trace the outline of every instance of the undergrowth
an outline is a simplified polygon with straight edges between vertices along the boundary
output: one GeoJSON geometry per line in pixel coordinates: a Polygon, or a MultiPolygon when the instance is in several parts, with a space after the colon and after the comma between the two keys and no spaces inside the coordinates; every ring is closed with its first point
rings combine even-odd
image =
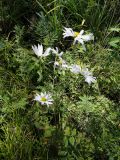
{"type": "Polygon", "coordinates": [[[120,41],[119,34],[120,30],[119,23],[119,0],[110,1],[104,0],[79,0],[57,0],[53,1],[49,0],[35,0],[37,1],[30,0],[24,1],[19,0],[13,1],[2,0],[0,3],[0,86],[0,115],[0,159],[3,160],[81,160],[120,160],[120,149],[119,145],[120,135],[120,111],[119,107],[120,103],[120,76],[119,72],[120,64],[119,48],[120,41]],[[84,29],[86,35],[94,35],[94,40],[85,43],[84,49],[84,40],[82,45],[78,43],[74,45],[75,37],[69,37],[63,38],[64,27],[71,28],[77,34],[84,29]],[[43,44],[44,51],[41,56],[35,52],[35,45],[43,44]],[[45,57],[45,50],[51,47],[50,53],[45,57]],[[83,73],[85,68],[89,74],[88,77],[83,73]],[[36,100],[37,95],[43,98],[36,100]],[[46,104],[46,96],[50,103],[46,104]],[[57,54],[63,52],[62,55],[57,54]],[[89,82],[87,78],[91,79],[89,82]],[[58,46],[58,52],[56,48],[58,46]]]}

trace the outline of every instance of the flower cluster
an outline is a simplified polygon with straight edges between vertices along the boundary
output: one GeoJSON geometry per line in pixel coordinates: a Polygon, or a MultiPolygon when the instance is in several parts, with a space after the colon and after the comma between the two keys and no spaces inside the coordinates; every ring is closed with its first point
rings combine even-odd
{"type": "MultiPolygon", "coordinates": [[[[43,45],[38,44],[38,46],[34,45],[32,48],[34,52],[37,56],[37,57],[41,57],[41,58],[49,56],[51,54],[55,55],[56,57],[54,63],[54,68],[59,68],[65,70],[69,70],[71,73],[76,74],[80,74],[85,78],[85,82],[86,82],[90,85],[91,83],[95,83],[96,81],[96,77],[95,77],[91,74],[93,73],[89,71],[88,68],[84,67],[79,66],[81,65],[73,64],[69,64],[62,58],[63,52],[58,53],[60,52],[59,51],[57,47],[55,49],[50,47],[43,51],[43,45]]],[[[86,34],[84,34],[84,30],[79,31],[81,32],[76,32],[71,29],[73,28],[64,28],[63,31],[64,31],[63,36],[63,38],[70,37],[74,37],[74,41],[73,44],[79,43],[81,44],[85,52],[86,50],[86,48],[84,42],[91,41],[89,40],[94,40],[94,37],[92,33],[86,34]]],[[[51,94],[44,93],[40,92],[42,93],[40,94],[37,93],[34,99],[34,100],[39,102],[42,104],[40,105],[45,105],[49,106],[49,105],[53,104],[53,100],[51,94]]]]}

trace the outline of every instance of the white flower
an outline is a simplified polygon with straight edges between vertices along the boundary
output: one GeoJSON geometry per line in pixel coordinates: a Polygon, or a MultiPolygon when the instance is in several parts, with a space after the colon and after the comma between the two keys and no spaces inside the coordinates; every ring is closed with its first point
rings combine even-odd
{"type": "Polygon", "coordinates": [[[97,78],[92,76],[92,72],[89,71],[88,68],[83,68],[81,72],[81,73],[84,77],[85,78],[85,82],[86,82],[90,85],[93,81],[93,83],[97,80],[95,79],[97,78]]]}
{"type": "Polygon", "coordinates": [[[94,40],[94,36],[93,33],[90,33],[86,35],[82,35],[82,39],[86,42],[92,40],[94,40]]]}
{"type": "Polygon", "coordinates": [[[77,42],[81,43],[84,50],[86,51],[86,48],[84,42],[91,41],[89,40],[94,40],[94,37],[92,33],[84,35],[83,36],[84,30],[81,30],[79,34],[78,34],[74,40],[73,44],[75,44],[77,42]]]}
{"type": "Polygon", "coordinates": [[[49,106],[49,105],[53,104],[53,100],[50,94],[46,94],[46,92],[44,93],[40,92],[42,93],[40,94],[37,93],[34,99],[34,100],[39,102],[42,104],[40,105],[45,105],[49,106]]]}
{"type": "Polygon", "coordinates": [[[84,30],[79,31],[81,32],[76,32],[71,29],[73,28],[64,28],[63,38],[68,37],[74,37],[74,41],[73,44],[77,43],[75,42],[80,42],[78,43],[82,44],[83,49],[86,51],[86,48],[84,42],[91,41],[89,40],[94,40],[94,35],[91,33],[84,35],[83,36],[84,30]]]}
{"type": "Polygon", "coordinates": [[[90,86],[90,84],[95,82],[96,81],[96,77],[90,76],[86,76],[85,78],[85,82],[87,82],[90,86]]]}
{"type": "Polygon", "coordinates": [[[71,72],[77,74],[81,73],[81,67],[79,65],[73,64],[70,66],[69,67],[71,72]]]}
{"type": "Polygon", "coordinates": [[[74,30],[73,32],[72,28],[68,28],[64,27],[63,32],[64,30],[63,37],[63,38],[70,37],[74,37],[74,30]]]}
{"type": "Polygon", "coordinates": [[[55,61],[54,64],[55,67],[58,66],[65,69],[69,67],[68,66],[65,60],[64,60],[60,57],[59,56],[59,60],[55,61]]]}
{"type": "Polygon", "coordinates": [[[51,50],[56,56],[61,57],[63,54],[63,52],[61,52],[59,53],[57,46],[56,49],[51,49],[51,50]]]}
{"type": "Polygon", "coordinates": [[[45,52],[43,52],[43,48],[42,43],[40,46],[38,43],[38,46],[34,45],[32,47],[33,50],[38,57],[45,57],[49,55],[51,50],[51,48],[47,48],[45,52]]]}

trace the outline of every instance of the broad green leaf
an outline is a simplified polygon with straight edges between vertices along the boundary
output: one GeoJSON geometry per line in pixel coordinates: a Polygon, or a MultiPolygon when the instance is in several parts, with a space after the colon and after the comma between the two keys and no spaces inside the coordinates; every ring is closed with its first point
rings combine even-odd
{"type": "Polygon", "coordinates": [[[68,145],[68,138],[66,137],[64,137],[64,142],[66,148],[68,145]]]}
{"type": "Polygon", "coordinates": [[[70,137],[69,140],[70,144],[73,145],[74,145],[75,141],[74,137],[70,137]]]}
{"type": "Polygon", "coordinates": [[[70,136],[70,129],[71,128],[67,127],[66,128],[64,131],[66,136],[70,136]]]}
{"type": "Polygon", "coordinates": [[[71,133],[73,137],[74,136],[76,135],[76,129],[73,129],[71,133]]]}

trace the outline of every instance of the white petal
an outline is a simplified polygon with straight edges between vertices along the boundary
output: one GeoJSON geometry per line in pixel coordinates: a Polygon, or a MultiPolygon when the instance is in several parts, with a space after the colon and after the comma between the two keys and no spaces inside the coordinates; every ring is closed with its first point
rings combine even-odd
{"type": "Polygon", "coordinates": [[[71,72],[77,74],[81,73],[81,67],[78,65],[74,64],[74,65],[69,66],[71,72]]]}
{"type": "Polygon", "coordinates": [[[39,94],[36,94],[35,98],[33,99],[36,101],[40,101],[41,97],[39,94]]]}
{"type": "Polygon", "coordinates": [[[43,53],[43,48],[42,43],[40,46],[38,43],[38,56],[41,56],[43,53]]]}
{"type": "Polygon", "coordinates": [[[41,102],[41,105],[44,105],[45,103],[46,102],[41,102]]]}
{"type": "Polygon", "coordinates": [[[78,36],[79,36],[83,35],[84,31],[85,30],[81,30],[78,36]]]}
{"type": "Polygon", "coordinates": [[[43,52],[43,45],[41,44],[42,45],[38,44],[38,49],[41,50],[42,54],[43,52]]]}
{"type": "Polygon", "coordinates": [[[54,64],[54,66],[59,66],[59,62],[55,61],[54,64]]]}
{"type": "Polygon", "coordinates": [[[63,64],[60,64],[62,68],[68,68],[68,66],[65,60],[63,60],[60,56],[59,58],[62,63],[63,64]]]}
{"type": "Polygon", "coordinates": [[[74,39],[73,45],[74,44],[77,42],[81,43],[84,51],[86,51],[86,48],[83,40],[78,36],[74,39]]]}
{"type": "Polygon", "coordinates": [[[91,76],[87,76],[85,79],[85,81],[89,84],[91,84],[93,81],[93,84],[96,80],[96,77],[91,76]]]}
{"type": "Polygon", "coordinates": [[[59,53],[54,49],[51,49],[51,51],[55,54],[59,53]]]}
{"type": "Polygon", "coordinates": [[[44,97],[44,93],[42,91],[41,93],[41,97],[44,97]]]}
{"type": "Polygon", "coordinates": [[[87,42],[87,41],[94,40],[94,37],[92,33],[86,35],[82,35],[82,39],[87,42]]]}
{"type": "Polygon", "coordinates": [[[66,64],[62,64],[62,68],[68,68],[68,65],[66,64]]]}
{"type": "Polygon", "coordinates": [[[61,57],[63,53],[64,52],[61,52],[59,53],[57,46],[55,51],[55,49],[51,49],[51,50],[56,56],[61,57]]]}
{"type": "Polygon", "coordinates": [[[33,47],[32,45],[32,48],[36,55],[38,54],[37,48],[38,47],[34,45],[33,47]]]}
{"type": "Polygon", "coordinates": [[[59,54],[60,58],[63,54],[63,52],[60,52],[59,54]]]}
{"type": "Polygon", "coordinates": [[[47,48],[45,52],[44,51],[44,56],[48,56],[50,54],[51,48],[49,48],[51,47],[47,48]]]}
{"type": "Polygon", "coordinates": [[[54,99],[49,99],[49,102],[52,102],[53,100],[54,99]]]}
{"type": "Polygon", "coordinates": [[[43,46],[38,44],[38,48],[36,45],[32,46],[32,48],[35,53],[38,57],[41,56],[42,56],[43,50],[43,46]]]}
{"type": "Polygon", "coordinates": [[[64,27],[64,28],[63,32],[64,30],[63,37],[64,38],[69,37],[71,37],[69,36],[74,37],[74,30],[73,32],[72,28],[68,28],[64,27]]]}
{"type": "Polygon", "coordinates": [[[84,77],[91,76],[92,76],[92,73],[87,69],[89,68],[82,68],[81,73],[84,77]]]}
{"type": "Polygon", "coordinates": [[[59,49],[58,51],[58,47],[56,47],[56,51],[58,54],[59,49]]]}
{"type": "Polygon", "coordinates": [[[46,102],[47,106],[52,105],[54,103],[50,102],[46,102]]]}
{"type": "Polygon", "coordinates": [[[73,44],[74,44],[79,41],[79,43],[83,44],[84,43],[80,36],[77,36],[74,40],[73,44]]]}

